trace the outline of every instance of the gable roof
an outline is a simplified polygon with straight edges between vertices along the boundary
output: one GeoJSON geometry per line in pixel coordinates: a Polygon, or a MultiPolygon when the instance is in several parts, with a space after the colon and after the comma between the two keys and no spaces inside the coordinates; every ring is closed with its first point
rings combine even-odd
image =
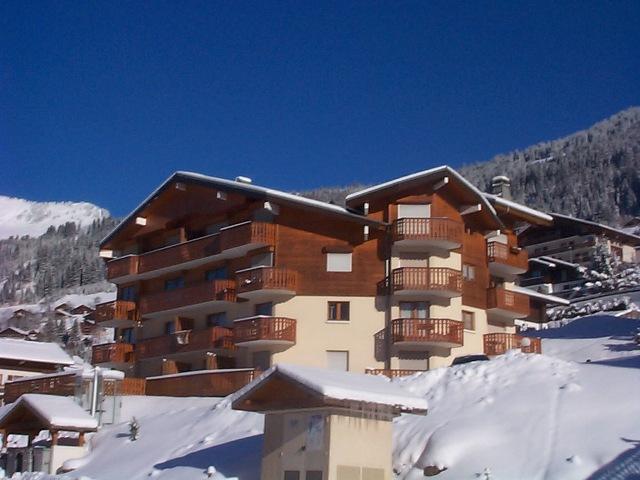
{"type": "Polygon", "coordinates": [[[580,226],[592,231],[617,239],[634,246],[640,246],[640,236],[603,224],[570,216],[556,213],[551,214],[556,224],[560,225],[565,224],[570,225],[572,224],[580,226]]]}
{"type": "Polygon", "coordinates": [[[68,354],[63,351],[61,347],[54,343],[46,342],[26,341],[28,340],[9,338],[0,338],[0,361],[3,359],[7,360],[26,361],[62,365],[73,365],[74,361],[68,354]]]}
{"type": "Polygon", "coordinates": [[[533,223],[545,225],[551,225],[553,221],[553,217],[546,213],[521,204],[511,200],[508,200],[496,195],[488,193],[482,194],[499,210],[503,210],[507,213],[513,213],[525,220],[533,223]]]}
{"type": "MultiPolygon", "coordinates": [[[[0,429],[12,425],[13,420],[22,413],[35,418],[41,429],[53,429],[71,431],[97,431],[98,421],[69,397],[39,394],[23,394],[17,401],[0,409],[0,429]]],[[[8,433],[19,433],[20,426],[13,423],[14,431],[8,433]]]]}
{"type": "Polygon", "coordinates": [[[99,244],[103,245],[112,239],[119,231],[142,211],[150,201],[175,182],[190,182],[219,189],[226,192],[233,192],[245,195],[250,198],[267,201],[272,200],[291,206],[311,209],[340,216],[346,219],[369,225],[383,227],[384,223],[366,217],[345,207],[308,198],[277,190],[248,183],[214,177],[192,172],[182,171],[177,171],[166,180],[157,188],[110,232],[99,244]]]}
{"type": "Polygon", "coordinates": [[[432,182],[445,177],[452,177],[456,181],[465,189],[471,193],[496,222],[499,226],[503,226],[503,222],[499,218],[495,209],[482,192],[459,173],[455,170],[447,165],[437,167],[418,172],[381,183],[347,195],[346,199],[347,205],[352,204],[357,201],[364,202],[368,198],[372,197],[387,191],[392,191],[393,189],[406,188],[425,182],[432,182]]]}
{"type": "MultiPolygon", "coordinates": [[[[252,383],[248,385],[235,394],[233,402],[233,408],[244,410],[256,408],[256,411],[278,410],[268,405],[258,406],[251,402],[251,398],[272,381],[278,379],[303,389],[320,401],[323,406],[343,407],[348,404],[358,404],[369,407],[380,406],[390,407],[397,413],[404,412],[423,413],[427,411],[428,405],[426,400],[407,391],[397,383],[392,383],[387,377],[361,374],[304,366],[284,364],[277,364],[252,383]]],[[[287,393],[279,390],[275,393],[285,397],[287,393]]],[[[279,399],[275,398],[273,402],[277,403],[279,399]]],[[[304,404],[297,407],[304,408],[304,404]]],[[[314,406],[320,405],[316,402],[314,406]]]]}

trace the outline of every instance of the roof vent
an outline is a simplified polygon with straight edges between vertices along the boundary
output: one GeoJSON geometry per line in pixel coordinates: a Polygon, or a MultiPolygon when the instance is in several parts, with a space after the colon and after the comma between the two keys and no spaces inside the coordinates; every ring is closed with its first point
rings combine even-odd
{"type": "Polygon", "coordinates": [[[237,176],[235,179],[236,182],[241,183],[248,184],[252,184],[252,180],[250,177],[242,176],[237,176]]]}
{"type": "Polygon", "coordinates": [[[507,200],[511,200],[511,184],[510,180],[507,176],[501,175],[492,178],[491,185],[491,193],[495,195],[503,198],[507,200]]]}

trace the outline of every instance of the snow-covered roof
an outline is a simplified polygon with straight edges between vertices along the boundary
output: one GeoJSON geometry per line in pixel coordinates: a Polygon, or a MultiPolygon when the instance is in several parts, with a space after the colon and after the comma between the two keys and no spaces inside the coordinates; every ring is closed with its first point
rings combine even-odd
{"type": "Polygon", "coordinates": [[[218,374],[219,373],[221,374],[237,372],[246,372],[253,371],[253,368],[238,368],[234,369],[216,369],[200,370],[184,372],[174,374],[170,374],[162,375],[158,376],[146,377],[146,380],[159,380],[171,378],[184,377],[189,377],[189,376],[218,374]]]}
{"type": "Polygon", "coordinates": [[[126,224],[130,221],[154,198],[172,182],[180,180],[194,181],[222,189],[226,191],[233,191],[266,199],[271,199],[289,204],[306,207],[330,213],[337,214],[356,221],[371,225],[384,225],[384,223],[366,217],[341,206],[324,202],[277,190],[248,183],[214,177],[187,171],[177,171],[158,187],[101,241],[101,245],[107,242],[126,224]]]}
{"type": "Polygon", "coordinates": [[[490,193],[484,193],[484,195],[488,200],[496,205],[507,209],[507,211],[512,211],[546,222],[551,223],[553,219],[551,215],[513,201],[512,200],[508,200],[490,193]]]}
{"type": "Polygon", "coordinates": [[[571,303],[567,300],[553,295],[545,294],[541,293],[531,289],[518,286],[514,285],[515,286],[510,287],[511,291],[519,293],[541,300],[547,303],[553,303],[563,305],[568,305],[571,303]]]}
{"type": "Polygon", "coordinates": [[[28,334],[32,332],[18,328],[16,327],[10,326],[0,330],[0,334],[8,331],[12,331],[21,335],[27,336],[28,334]]]}
{"type": "Polygon", "coordinates": [[[396,408],[401,411],[425,412],[428,407],[426,400],[413,394],[385,377],[369,375],[304,366],[285,364],[276,364],[255,381],[245,387],[237,393],[234,402],[234,406],[245,398],[274,376],[279,375],[302,385],[308,389],[329,400],[360,402],[372,405],[382,405],[396,408]]]}
{"type": "Polygon", "coordinates": [[[23,407],[34,413],[43,422],[47,428],[76,431],[93,431],[97,429],[98,425],[97,420],[87,413],[84,409],[74,402],[73,398],[54,395],[34,394],[23,394],[17,401],[0,410],[0,426],[9,419],[10,415],[18,409],[23,407]]]}
{"type": "Polygon", "coordinates": [[[489,203],[482,192],[454,169],[446,165],[443,165],[401,177],[382,183],[378,184],[350,194],[345,197],[347,202],[359,199],[380,191],[400,185],[407,182],[418,180],[426,180],[430,177],[434,177],[443,174],[450,175],[455,178],[470,191],[476,195],[480,202],[495,219],[501,224],[494,207],[489,203]]]}
{"type": "Polygon", "coordinates": [[[596,229],[621,238],[627,241],[632,245],[636,246],[640,246],[640,236],[633,234],[621,229],[616,228],[603,224],[558,213],[552,213],[551,215],[553,219],[578,224],[596,229]]]}
{"type": "Polygon", "coordinates": [[[0,338],[0,359],[24,361],[66,365],[70,365],[75,364],[73,360],[68,354],[63,351],[61,347],[54,343],[29,341],[21,339],[5,338],[0,338]]]}
{"type": "Polygon", "coordinates": [[[560,265],[572,268],[580,268],[580,264],[570,262],[550,256],[541,256],[534,258],[530,259],[531,261],[536,260],[541,260],[545,262],[550,263],[555,267],[556,265],[560,265]]]}

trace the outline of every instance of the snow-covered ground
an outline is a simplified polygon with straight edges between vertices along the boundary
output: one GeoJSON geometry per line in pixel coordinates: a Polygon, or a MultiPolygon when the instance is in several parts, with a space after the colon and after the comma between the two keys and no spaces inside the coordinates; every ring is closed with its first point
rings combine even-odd
{"type": "Polygon", "coordinates": [[[56,226],[71,222],[84,226],[89,225],[95,220],[104,218],[109,216],[109,212],[90,203],[84,202],[36,202],[12,197],[0,196],[0,240],[12,236],[20,236],[27,235],[36,237],[42,235],[52,225],[56,226]]]}
{"type": "MultiPolygon", "coordinates": [[[[631,336],[640,325],[640,321],[606,316],[580,318],[566,327],[531,333],[543,336],[543,355],[529,355],[513,352],[489,361],[439,369],[398,380],[401,386],[426,398],[431,408],[426,416],[403,415],[395,421],[393,463],[399,480],[423,479],[423,468],[431,466],[445,469],[435,479],[584,479],[625,452],[640,447],[640,351],[631,336]]],[[[259,479],[262,415],[230,410],[229,399],[168,399],[136,397],[125,400],[125,418],[136,416],[140,425],[140,440],[129,441],[127,424],[105,428],[92,438],[92,453],[77,463],[78,469],[63,478],[120,479],[140,480],[150,478],[183,480],[216,479],[238,477],[243,480],[259,479]],[[206,471],[211,465],[219,472],[208,478],[206,471]]]]}

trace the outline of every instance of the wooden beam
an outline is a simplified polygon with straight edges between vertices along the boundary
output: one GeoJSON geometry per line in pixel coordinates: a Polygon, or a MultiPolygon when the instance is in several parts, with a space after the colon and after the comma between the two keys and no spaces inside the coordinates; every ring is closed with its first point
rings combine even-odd
{"type": "Polygon", "coordinates": [[[147,220],[145,217],[137,216],[135,220],[135,224],[141,226],[146,226],[147,224],[147,220]]]}
{"type": "Polygon", "coordinates": [[[475,205],[465,205],[461,206],[460,211],[461,215],[465,215],[473,213],[479,212],[483,209],[481,204],[477,204],[475,205]]]}
{"type": "Polygon", "coordinates": [[[449,177],[446,176],[444,177],[434,185],[433,190],[435,191],[445,186],[449,183],[449,177]]]}

